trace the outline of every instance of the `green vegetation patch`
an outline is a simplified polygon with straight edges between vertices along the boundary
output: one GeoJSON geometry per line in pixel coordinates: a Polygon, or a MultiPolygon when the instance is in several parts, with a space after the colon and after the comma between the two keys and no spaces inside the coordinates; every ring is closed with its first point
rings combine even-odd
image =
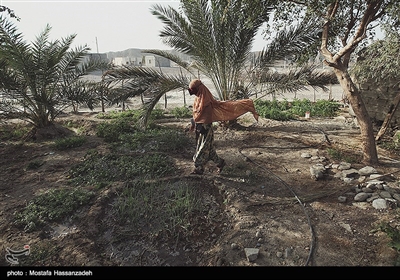
{"type": "Polygon", "coordinates": [[[12,124],[14,125],[8,124],[2,124],[0,127],[0,141],[9,141],[7,140],[13,141],[17,141],[22,139],[24,135],[25,135],[32,129],[32,125],[20,124],[12,124]]]}
{"type": "Polygon", "coordinates": [[[338,161],[344,161],[350,163],[360,163],[362,159],[362,155],[354,153],[349,151],[345,151],[338,149],[332,148],[328,148],[326,151],[331,158],[338,161]]]}
{"type": "Polygon", "coordinates": [[[320,100],[313,102],[307,99],[299,100],[301,99],[295,99],[291,102],[286,100],[280,101],[275,99],[271,101],[267,100],[255,100],[255,107],[257,111],[262,117],[276,120],[281,121],[285,121],[305,116],[305,112],[310,112],[310,115],[314,117],[331,117],[336,116],[340,108],[340,103],[335,101],[325,100],[320,100]]]}
{"type": "Polygon", "coordinates": [[[85,143],[87,142],[87,140],[85,136],[71,136],[73,137],[62,138],[56,139],[54,142],[55,148],[59,150],[65,150],[81,146],[85,143]]]}
{"type": "Polygon", "coordinates": [[[107,142],[116,142],[121,141],[121,135],[127,134],[130,133],[134,133],[136,130],[135,126],[132,123],[132,121],[126,118],[118,118],[112,120],[108,122],[104,122],[97,125],[96,130],[96,135],[103,138],[107,142]]]}
{"type": "Polygon", "coordinates": [[[194,185],[188,182],[178,182],[174,183],[158,181],[154,182],[146,182],[143,180],[137,180],[126,184],[113,206],[121,223],[130,225],[130,227],[136,234],[140,234],[139,230],[145,230],[149,233],[155,233],[161,231],[166,231],[173,234],[182,229],[187,230],[190,226],[190,221],[192,216],[201,211],[200,192],[194,185]]]}
{"type": "Polygon", "coordinates": [[[20,212],[16,213],[16,224],[24,227],[24,230],[28,232],[34,230],[39,226],[41,226],[50,221],[57,221],[71,214],[83,205],[87,204],[94,195],[93,193],[79,188],[75,188],[73,189],[52,189],[44,193],[39,195],[30,201],[28,205],[20,212]]]}
{"type": "Polygon", "coordinates": [[[176,170],[173,160],[167,155],[156,153],[124,155],[109,154],[103,155],[94,150],[88,152],[83,162],[73,167],[70,171],[70,181],[74,184],[104,185],[110,182],[131,180],[140,177],[147,176],[151,178],[161,177],[166,175],[173,174],[176,170]]]}
{"type": "Polygon", "coordinates": [[[136,121],[139,119],[141,112],[140,110],[134,110],[116,111],[115,110],[113,111],[103,113],[99,113],[96,117],[100,119],[112,119],[129,118],[135,121],[136,121]]]}
{"type": "Polygon", "coordinates": [[[137,131],[134,133],[127,133],[120,135],[119,139],[120,139],[122,143],[119,143],[118,149],[123,150],[139,151],[146,152],[150,151],[169,152],[174,152],[181,151],[186,148],[187,148],[190,143],[190,138],[183,132],[168,128],[161,127],[157,127],[143,131],[137,131]]]}
{"type": "Polygon", "coordinates": [[[192,117],[192,110],[188,108],[190,107],[184,106],[180,107],[176,107],[171,110],[171,113],[174,117],[179,118],[188,118],[192,117]]]}
{"type": "Polygon", "coordinates": [[[395,228],[391,226],[387,223],[382,223],[379,227],[380,230],[388,235],[389,238],[391,238],[391,242],[390,242],[389,246],[397,250],[398,251],[400,251],[400,233],[399,229],[395,228]]]}

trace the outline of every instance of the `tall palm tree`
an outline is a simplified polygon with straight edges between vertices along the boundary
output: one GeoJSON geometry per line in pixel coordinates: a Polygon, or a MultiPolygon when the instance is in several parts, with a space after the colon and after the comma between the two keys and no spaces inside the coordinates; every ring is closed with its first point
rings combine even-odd
{"type": "MultiPolygon", "coordinates": [[[[287,83],[285,79],[276,79],[276,75],[267,72],[268,67],[277,59],[299,53],[318,39],[318,34],[312,20],[305,21],[295,28],[284,30],[278,34],[268,48],[264,49],[251,64],[249,60],[253,41],[259,29],[264,22],[268,21],[273,9],[273,1],[233,0],[186,0],[181,2],[179,10],[157,4],[152,6],[151,13],[160,19],[164,24],[164,28],[160,34],[163,42],[179,52],[189,55],[194,61],[190,65],[168,52],[156,50],[144,50],[143,52],[156,54],[169,59],[185,69],[187,74],[196,76],[196,70],[211,79],[220,100],[230,100],[238,97],[238,92],[243,86],[243,81],[247,80],[251,84],[261,82],[276,90],[280,88],[287,90],[291,84],[294,89],[299,88],[297,84],[316,86],[326,89],[329,74],[318,73],[313,67],[304,67],[286,74],[291,83],[287,83]],[[264,79],[256,81],[251,78],[254,72],[261,73],[264,79]]],[[[157,87],[155,83],[162,86],[166,79],[172,78],[167,89],[187,88],[189,77],[174,77],[163,75],[160,71],[140,70],[136,67],[123,67],[109,72],[108,78],[128,80],[124,85],[131,84],[130,91],[134,94],[154,91],[157,87]],[[141,83],[147,74],[149,75],[145,83],[141,83]]],[[[165,92],[159,90],[152,100],[152,104],[160,98],[165,92]]],[[[147,109],[153,109],[149,105],[147,109]]]]}
{"type": "Polygon", "coordinates": [[[70,47],[76,35],[71,35],[60,40],[50,41],[49,36],[51,28],[48,24],[30,45],[25,42],[22,35],[13,24],[3,17],[0,17],[0,36],[1,40],[0,49],[0,87],[5,97],[0,104],[0,110],[6,113],[12,114],[31,123],[37,128],[49,126],[60,113],[67,107],[71,106],[71,101],[92,105],[94,96],[88,93],[95,90],[94,86],[80,79],[90,72],[104,66],[103,62],[96,60],[84,61],[90,49],[86,46],[76,48],[72,51],[70,47]]]}
{"type": "Polygon", "coordinates": [[[237,0],[233,1],[223,0],[211,1],[203,0],[181,1],[181,13],[170,7],[164,7],[160,5],[154,5],[151,12],[166,24],[160,35],[164,43],[176,50],[189,55],[195,60],[195,67],[202,73],[211,79],[215,87],[219,99],[224,100],[230,99],[230,95],[234,92],[246,61],[251,51],[252,44],[259,28],[267,21],[272,10],[267,1],[247,1],[237,0]]]}

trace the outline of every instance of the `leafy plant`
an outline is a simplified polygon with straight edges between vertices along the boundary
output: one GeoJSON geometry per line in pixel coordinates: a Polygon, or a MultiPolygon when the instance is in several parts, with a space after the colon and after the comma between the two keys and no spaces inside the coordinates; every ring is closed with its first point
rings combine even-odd
{"type": "Polygon", "coordinates": [[[187,106],[183,106],[181,107],[176,107],[171,110],[171,113],[177,118],[188,118],[192,116],[192,112],[187,106]]]}
{"type": "Polygon", "coordinates": [[[12,125],[2,124],[0,127],[0,139],[1,141],[14,140],[21,140],[23,137],[25,135],[30,131],[31,127],[23,124],[18,124],[12,125]]]}
{"type": "Polygon", "coordinates": [[[85,136],[73,136],[71,137],[56,139],[54,142],[56,149],[60,150],[64,150],[81,146],[85,143],[86,143],[87,140],[85,136]]]}
{"type": "Polygon", "coordinates": [[[28,205],[20,212],[16,213],[16,224],[23,226],[25,231],[31,231],[35,230],[37,226],[40,226],[50,221],[56,221],[61,219],[77,210],[80,207],[88,202],[93,197],[94,193],[78,188],[73,189],[51,189],[44,193],[39,195],[30,201],[28,205]]]}
{"type": "Polygon", "coordinates": [[[390,246],[398,251],[400,251],[400,233],[399,229],[394,228],[387,223],[382,223],[379,227],[381,231],[386,233],[391,239],[391,241],[389,245],[390,246]]]}
{"type": "Polygon", "coordinates": [[[137,131],[134,133],[127,133],[120,135],[120,139],[122,143],[119,144],[116,149],[121,150],[141,151],[145,151],[172,152],[181,151],[186,148],[190,141],[189,137],[182,132],[176,130],[165,128],[156,127],[145,131],[137,131]]]}
{"type": "Polygon", "coordinates": [[[106,112],[97,114],[96,117],[100,119],[110,119],[125,118],[129,118],[132,120],[136,121],[139,119],[140,115],[140,110],[133,110],[117,111],[113,110],[115,111],[106,112]]]}
{"type": "Polygon", "coordinates": [[[167,155],[154,153],[153,154],[121,155],[112,154],[102,155],[95,151],[88,153],[83,162],[73,167],[70,171],[70,182],[73,184],[80,184],[91,185],[106,184],[110,182],[132,180],[138,177],[142,177],[146,176],[151,178],[155,178],[171,174],[176,171],[173,161],[167,155]]]}
{"type": "Polygon", "coordinates": [[[140,229],[147,231],[147,233],[153,233],[161,231],[166,231],[173,233],[189,227],[191,216],[197,211],[201,211],[199,200],[199,194],[196,188],[190,184],[183,183],[177,183],[173,184],[166,182],[161,182],[147,183],[142,180],[127,182],[116,202],[113,206],[117,213],[121,223],[128,223],[131,229],[137,233],[141,233],[140,229]]]}
{"type": "Polygon", "coordinates": [[[115,142],[120,141],[121,134],[122,135],[128,133],[133,133],[136,131],[130,120],[126,118],[117,118],[113,119],[109,122],[104,122],[97,125],[96,130],[96,135],[105,139],[106,142],[115,142]]]}
{"type": "Polygon", "coordinates": [[[328,148],[326,151],[331,158],[338,161],[343,161],[351,163],[359,163],[361,160],[361,155],[356,154],[349,151],[343,151],[338,149],[332,148],[328,148]]]}
{"type": "Polygon", "coordinates": [[[273,99],[272,101],[259,99],[255,101],[255,107],[260,116],[267,118],[276,120],[285,121],[292,119],[295,119],[300,116],[304,116],[306,112],[310,112],[311,115],[315,117],[331,117],[336,115],[340,108],[340,104],[338,102],[327,100],[320,100],[313,102],[307,99],[300,100],[296,99],[290,102],[286,100],[280,101],[273,99]]]}

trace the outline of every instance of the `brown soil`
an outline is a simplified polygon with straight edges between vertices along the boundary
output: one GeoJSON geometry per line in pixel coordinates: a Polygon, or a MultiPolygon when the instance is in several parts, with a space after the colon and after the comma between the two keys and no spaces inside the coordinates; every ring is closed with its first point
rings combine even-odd
{"type": "MultiPolygon", "coordinates": [[[[315,163],[310,159],[303,158],[299,155],[306,152],[327,158],[324,164],[335,163],[328,155],[327,148],[335,148],[357,153],[360,149],[359,131],[353,124],[349,115],[345,111],[340,118],[324,119],[313,118],[287,122],[281,122],[262,119],[257,123],[248,115],[241,117],[234,128],[217,127],[215,134],[217,152],[226,160],[227,165],[221,174],[217,174],[215,165],[211,162],[204,175],[189,175],[193,167],[192,158],[194,144],[181,154],[171,154],[180,170],[180,174],[172,178],[159,178],[176,182],[195,182],[202,193],[201,202],[209,213],[203,217],[194,217],[186,236],[179,236],[169,240],[163,237],[130,234],[123,226],[114,221],[111,205],[116,194],[123,186],[122,182],[98,193],[97,197],[80,209],[74,217],[29,233],[14,225],[14,213],[22,209],[36,195],[48,189],[67,187],[68,169],[82,161],[89,148],[108,152],[107,143],[95,136],[94,127],[99,122],[94,113],[67,114],[58,120],[59,125],[70,121],[82,123],[88,141],[83,146],[65,151],[55,151],[51,140],[39,139],[35,141],[0,143],[0,191],[0,243],[5,255],[7,247],[19,251],[27,243],[31,247],[30,256],[21,258],[21,265],[27,264],[35,266],[393,266],[398,265],[398,251],[389,245],[391,239],[377,227],[382,222],[390,223],[394,227],[399,227],[400,222],[398,209],[376,210],[368,203],[355,203],[351,193],[353,185],[346,184],[331,173],[318,181],[311,179],[309,167],[315,163]],[[258,258],[254,261],[247,261],[244,248],[259,248],[258,258]],[[38,169],[28,170],[24,167],[32,160],[39,160],[44,163],[38,169]],[[340,195],[348,196],[347,202],[341,203],[337,200],[340,195]],[[28,262],[29,257],[36,258],[36,262],[28,262]]],[[[399,182],[399,156],[379,149],[380,165],[374,167],[382,174],[388,174],[387,179],[399,182]]],[[[158,121],[162,124],[184,130],[189,123],[188,119],[169,119],[158,121]]],[[[11,266],[2,257],[0,266],[11,266]]],[[[362,168],[362,164],[354,164],[354,168],[362,168]]]]}

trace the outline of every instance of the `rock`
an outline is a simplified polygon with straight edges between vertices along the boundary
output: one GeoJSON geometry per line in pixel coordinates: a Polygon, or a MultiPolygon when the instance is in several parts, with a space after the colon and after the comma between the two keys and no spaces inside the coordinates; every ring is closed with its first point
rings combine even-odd
{"type": "Polygon", "coordinates": [[[303,158],[310,158],[313,156],[309,153],[302,153],[301,156],[303,158]]]}
{"type": "Polygon", "coordinates": [[[340,203],[345,203],[347,200],[348,199],[344,196],[340,196],[339,195],[338,200],[340,203]]]}
{"type": "Polygon", "coordinates": [[[346,230],[351,233],[353,233],[350,225],[346,223],[340,222],[339,223],[340,227],[341,226],[346,230]]]}
{"type": "Polygon", "coordinates": [[[385,199],[381,198],[377,198],[379,199],[375,199],[372,203],[372,206],[376,209],[385,209],[387,208],[387,204],[385,199]]]}
{"type": "Polygon", "coordinates": [[[231,244],[231,249],[235,250],[239,248],[238,244],[234,243],[231,244]]]}
{"type": "Polygon", "coordinates": [[[258,248],[244,248],[245,253],[246,257],[249,262],[253,262],[258,258],[259,250],[258,248]]]}
{"type": "Polygon", "coordinates": [[[320,162],[323,162],[327,161],[327,158],[323,156],[320,156],[319,159],[320,162]]]}
{"type": "Polygon", "coordinates": [[[324,166],[321,164],[316,164],[312,166],[310,166],[310,168],[311,178],[315,180],[321,179],[323,177],[326,170],[324,166]]]}
{"type": "Polygon", "coordinates": [[[379,194],[381,198],[392,198],[392,195],[387,191],[381,191],[379,194]]]}
{"type": "Polygon", "coordinates": [[[370,174],[369,177],[371,180],[374,179],[378,178],[382,176],[382,174],[372,173],[374,174],[370,174]]]}
{"type": "Polygon", "coordinates": [[[346,170],[351,168],[351,164],[346,162],[341,162],[338,167],[337,169],[342,170],[346,170]]]}
{"type": "Polygon", "coordinates": [[[337,168],[341,165],[337,164],[333,163],[335,164],[331,164],[331,168],[334,169],[339,169],[337,168]]]}
{"type": "Polygon", "coordinates": [[[352,169],[347,169],[342,171],[342,177],[349,178],[354,178],[359,175],[358,170],[351,168],[352,169]]]}
{"type": "Polygon", "coordinates": [[[366,166],[362,168],[357,172],[361,175],[368,175],[378,173],[376,169],[370,166],[366,166]]]}
{"type": "Polygon", "coordinates": [[[380,194],[374,193],[375,194],[371,194],[373,195],[366,200],[367,202],[371,202],[376,199],[380,198],[379,195],[380,194]]]}
{"type": "Polygon", "coordinates": [[[357,194],[354,198],[355,201],[360,202],[365,201],[370,195],[367,193],[361,192],[357,194]]]}
{"type": "Polygon", "coordinates": [[[362,187],[362,191],[366,193],[371,193],[374,191],[372,189],[368,187],[364,187],[363,189],[362,187]]]}
{"type": "Polygon", "coordinates": [[[284,257],[287,258],[289,257],[292,251],[291,248],[287,248],[285,249],[285,253],[284,257]]]}
{"type": "Polygon", "coordinates": [[[381,181],[372,181],[368,182],[368,183],[366,187],[373,189],[374,187],[379,189],[383,189],[382,183],[384,182],[381,181]]]}
{"type": "Polygon", "coordinates": [[[396,193],[394,195],[393,193],[393,198],[400,202],[400,194],[396,193]]]}
{"type": "Polygon", "coordinates": [[[342,178],[343,181],[348,184],[352,184],[355,180],[354,178],[349,178],[346,177],[342,178]]]}

